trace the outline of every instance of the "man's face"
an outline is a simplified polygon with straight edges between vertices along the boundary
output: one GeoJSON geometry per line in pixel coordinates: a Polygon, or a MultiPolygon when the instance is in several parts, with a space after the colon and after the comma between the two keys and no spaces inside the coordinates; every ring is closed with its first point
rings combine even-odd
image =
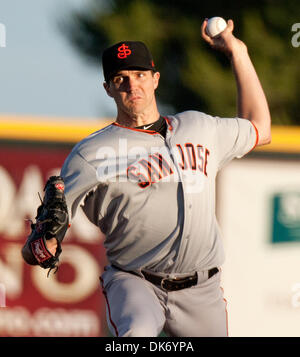
{"type": "Polygon", "coordinates": [[[135,115],[143,113],[151,109],[154,104],[155,106],[155,90],[158,86],[159,79],[160,75],[158,71],[154,73],[150,70],[122,70],[115,75],[110,81],[109,83],[104,83],[104,87],[106,90],[108,95],[114,98],[118,109],[130,115],[135,115]]]}

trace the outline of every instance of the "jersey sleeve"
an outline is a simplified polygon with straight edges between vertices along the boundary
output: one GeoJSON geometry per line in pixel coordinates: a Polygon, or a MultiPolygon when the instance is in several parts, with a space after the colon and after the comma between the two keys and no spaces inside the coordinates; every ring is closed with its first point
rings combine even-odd
{"type": "Polygon", "coordinates": [[[218,155],[219,169],[223,167],[228,162],[235,158],[241,158],[255,148],[257,144],[258,140],[258,133],[257,129],[254,124],[250,121],[246,119],[238,118],[220,118],[216,117],[216,141],[217,151],[218,155]]]}
{"type": "Polygon", "coordinates": [[[65,161],[61,170],[61,175],[64,180],[65,184],[65,194],[70,218],[73,219],[76,213],[78,206],[87,193],[89,193],[93,188],[99,184],[98,180],[97,182],[96,172],[93,166],[91,165],[78,153],[71,153],[65,161]]]}

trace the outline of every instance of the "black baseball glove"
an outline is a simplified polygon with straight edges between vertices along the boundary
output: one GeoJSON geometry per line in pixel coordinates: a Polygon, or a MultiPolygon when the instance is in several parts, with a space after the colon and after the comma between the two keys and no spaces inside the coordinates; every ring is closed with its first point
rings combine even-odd
{"type": "Polygon", "coordinates": [[[61,247],[61,243],[69,226],[68,212],[64,192],[64,184],[63,179],[59,176],[51,176],[48,180],[44,189],[45,193],[41,204],[37,210],[36,222],[31,224],[32,231],[22,249],[22,255],[26,263],[33,265],[39,265],[44,268],[49,269],[48,276],[52,269],[57,268],[59,257],[62,251],[61,247]],[[52,255],[50,251],[47,248],[46,241],[55,237],[57,241],[57,247],[55,255],[52,255]]]}

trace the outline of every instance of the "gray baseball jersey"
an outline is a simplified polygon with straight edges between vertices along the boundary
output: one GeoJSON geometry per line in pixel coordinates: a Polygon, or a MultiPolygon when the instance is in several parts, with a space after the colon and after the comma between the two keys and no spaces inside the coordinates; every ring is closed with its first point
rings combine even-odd
{"type": "Polygon", "coordinates": [[[234,158],[241,157],[250,151],[256,145],[258,138],[257,130],[249,120],[237,118],[225,118],[213,117],[197,111],[188,111],[172,116],[165,117],[168,127],[165,139],[158,132],[130,128],[114,123],[92,134],[76,145],[62,167],[61,174],[65,182],[65,192],[68,206],[72,219],[80,205],[90,221],[99,227],[106,237],[104,242],[109,262],[125,270],[136,271],[145,268],[155,272],[172,273],[185,273],[210,269],[223,263],[224,255],[218,224],[215,215],[215,179],[218,171],[228,162],[234,158]]]}

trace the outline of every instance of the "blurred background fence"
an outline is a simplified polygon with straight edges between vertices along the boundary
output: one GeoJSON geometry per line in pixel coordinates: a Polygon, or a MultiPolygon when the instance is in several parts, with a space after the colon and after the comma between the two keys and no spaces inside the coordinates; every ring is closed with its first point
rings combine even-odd
{"type": "Polygon", "coordinates": [[[64,240],[63,253],[59,270],[47,278],[47,271],[38,267],[27,266],[21,258],[21,249],[30,231],[30,220],[34,219],[39,202],[38,191],[42,196],[45,183],[49,176],[59,174],[62,165],[75,141],[95,130],[87,121],[85,125],[73,125],[60,119],[44,121],[40,118],[37,122],[23,118],[5,118],[0,119],[0,222],[0,282],[2,286],[2,308],[0,308],[0,336],[100,336],[106,333],[103,296],[100,288],[99,277],[106,262],[102,235],[85,217],[81,210],[74,220],[64,240]]]}

